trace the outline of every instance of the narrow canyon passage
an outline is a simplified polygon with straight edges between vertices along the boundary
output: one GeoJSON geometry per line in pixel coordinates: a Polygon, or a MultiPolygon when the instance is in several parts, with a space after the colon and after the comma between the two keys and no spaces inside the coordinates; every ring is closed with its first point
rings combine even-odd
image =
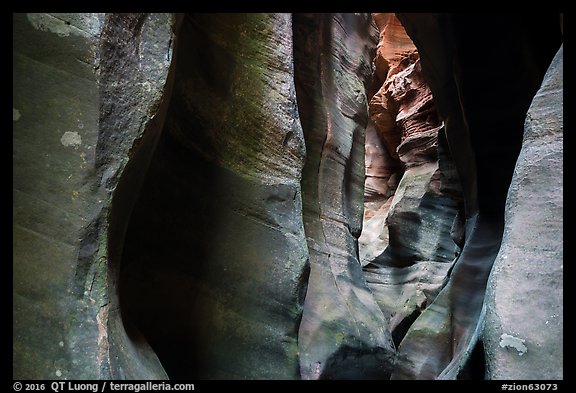
{"type": "Polygon", "coordinates": [[[463,199],[458,175],[447,144],[444,125],[436,108],[432,94],[423,74],[419,53],[395,14],[375,14],[374,18],[380,32],[380,39],[376,56],[374,77],[380,86],[371,99],[369,108],[370,122],[366,132],[366,172],[364,221],[362,234],[359,239],[360,259],[368,285],[383,312],[391,319],[389,327],[397,348],[411,325],[435,298],[447,282],[450,270],[464,243],[462,225],[463,199]]]}
{"type": "Polygon", "coordinates": [[[524,120],[531,101],[558,46],[558,18],[543,16],[543,30],[536,34],[526,27],[531,16],[505,17],[497,16],[492,19],[495,27],[481,34],[472,33],[475,28],[480,31],[485,22],[485,17],[421,14],[374,14],[380,33],[380,44],[375,62],[377,75],[383,85],[371,100],[370,116],[374,126],[367,129],[366,154],[367,169],[365,223],[359,242],[361,259],[369,286],[385,314],[390,316],[390,327],[397,349],[392,379],[426,379],[483,378],[487,376],[482,338],[484,305],[490,307],[491,298],[485,299],[487,281],[500,247],[503,232],[506,197],[523,138],[524,120]],[[510,68],[521,70],[510,82],[502,73],[493,72],[482,65],[483,56],[491,58],[507,57],[510,68]],[[504,84],[514,86],[514,98],[494,93],[504,84]],[[486,116],[490,108],[500,108],[497,116],[486,116]],[[439,30],[431,35],[431,26],[439,30]]]}
{"type": "MultiPolygon", "coordinates": [[[[562,379],[562,21],[556,13],[526,14],[195,14],[179,14],[141,14],[15,15],[20,50],[15,58],[14,128],[15,164],[15,296],[14,378],[185,379],[562,379]],[[26,93],[32,83],[46,85],[43,72],[30,72],[43,60],[55,71],[82,75],[86,126],[67,112],[37,116],[59,138],[47,166],[35,167],[21,152],[43,154],[31,113],[37,102],[26,93]],[[58,252],[44,251],[44,265],[67,262],[51,272],[55,285],[29,288],[32,269],[29,234],[70,225],[67,220],[43,216],[35,201],[44,200],[64,208],[72,194],[74,225],[58,252]],[[58,354],[42,351],[31,363],[27,354],[37,344],[32,321],[33,298],[48,305],[46,332],[59,331],[58,354]],[[44,35],[64,48],[84,48],[89,67],[78,71],[61,57],[44,59],[25,45],[44,35]],[[46,186],[48,173],[63,187],[46,186]],[[59,293],[51,303],[50,287],[59,293]]],[[[78,88],[64,84],[69,97],[78,88]]],[[[59,239],[64,235],[50,232],[45,238],[59,239]]]]}
{"type": "MultiPolygon", "coordinates": [[[[474,113],[484,110],[482,91],[490,91],[497,81],[490,74],[457,112],[442,116],[437,107],[417,49],[395,14],[375,14],[374,20],[351,15],[295,15],[291,19],[186,15],[180,32],[174,87],[165,127],[128,229],[121,271],[121,304],[127,323],[134,323],[150,343],[171,378],[235,378],[374,379],[399,378],[416,379],[485,377],[479,330],[486,283],[502,237],[504,198],[521,144],[524,114],[546,68],[541,67],[517,82],[527,91],[519,91],[506,116],[482,126],[474,113]],[[500,135],[497,147],[474,133],[476,127],[500,135]],[[275,44],[278,60],[259,56],[275,44]],[[251,22],[275,33],[262,38],[251,22]],[[365,169],[365,204],[362,210],[362,177],[365,169]],[[467,119],[464,123],[446,124],[447,118],[467,119]],[[253,47],[254,40],[263,38],[261,47],[253,47]],[[288,54],[293,47],[293,66],[288,54]]],[[[470,90],[468,79],[483,80],[472,70],[470,76],[458,74],[458,97],[470,90]]],[[[466,54],[467,41],[457,51],[464,65],[477,53],[466,54]]],[[[439,91],[443,100],[455,100],[448,92],[439,91]]],[[[505,44],[490,50],[504,50],[513,58],[505,44]]],[[[501,26],[513,34],[517,26],[501,26]]],[[[517,54],[518,67],[526,59],[517,54]]]]}

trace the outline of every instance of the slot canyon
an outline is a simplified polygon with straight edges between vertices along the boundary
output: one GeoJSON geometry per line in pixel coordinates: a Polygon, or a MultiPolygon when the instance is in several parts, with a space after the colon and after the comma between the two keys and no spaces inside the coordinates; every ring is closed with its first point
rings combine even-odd
{"type": "Polygon", "coordinates": [[[562,380],[563,375],[563,19],[560,13],[535,14],[293,13],[266,14],[110,13],[13,13],[13,379],[224,380],[562,380]]]}

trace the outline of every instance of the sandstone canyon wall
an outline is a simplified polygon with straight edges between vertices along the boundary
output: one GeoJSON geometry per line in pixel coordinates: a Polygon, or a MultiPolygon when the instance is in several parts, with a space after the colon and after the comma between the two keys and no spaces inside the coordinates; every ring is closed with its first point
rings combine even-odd
{"type": "MultiPolygon", "coordinates": [[[[504,215],[507,195],[522,143],[527,110],[561,41],[558,14],[504,16],[499,14],[490,17],[491,28],[481,35],[475,33],[485,26],[487,15],[455,14],[398,14],[399,18],[418,49],[423,62],[422,68],[434,96],[434,100],[445,125],[448,144],[458,173],[464,202],[463,246],[451,269],[449,280],[431,305],[410,328],[399,348],[395,371],[392,377],[400,379],[441,378],[453,379],[466,374],[466,365],[474,351],[484,354],[478,339],[482,332],[486,283],[500,246],[505,219],[504,215]],[[486,68],[483,59],[506,57],[508,66],[519,71],[512,79],[486,68]],[[503,85],[515,93],[513,99],[494,93],[503,85]],[[535,17],[542,21],[542,28],[535,32],[530,26],[535,17]],[[486,116],[487,111],[497,108],[497,115],[486,116]]],[[[563,220],[555,211],[549,211],[555,221],[563,220]]],[[[512,310],[519,306],[509,301],[505,307],[512,310]]],[[[551,350],[547,356],[558,357],[557,353],[551,350]]],[[[561,299],[554,298],[554,302],[558,305],[561,299]]]]}
{"type": "Polygon", "coordinates": [[[387,328],[388,320],[379,308],[366,285],[359,262],[357,241],[362,225],[364,166],[364,133],[368,119],[366,91],[371,77],[372,48],[376,45],[376,32],[368,15],[295,15],[295,74],[300,118],[305,134],[307,155],[302,178],[304,197],[303,216],[310,256],[310,274],[304,310],[298,336],[300,353],[302,379],[335,379],[339,378],[368,379],[388,378],[391,372],[394,350],[390,334],[387,328]]]}
{"type": "Polygon", "coordinates": [[[292,23],[290,15],[203,15],[185,15],[178,37],[175,82],[164,128],[128,229],[121,274],[121,306],[125,311],[125,320],[136,325],[155,350],[171,378],[241,379],[293,379],[299,376],[297,337],[308,277],[308,254],[302,217],[302,191],[300,183],[305,154],[303,130],[298,119],[292,55],[292,23]]]}
{"type": "Polygon", "coordinates": [[[115,268],[130,210],[130,196],[135,196],[147,163],[146,154],[138,159],[128,160],[135,143],[140,140],[142,149],[152,150],[158,133],[155,117],[161,118],[161,104],[171,60],[174,19],[170,14],[136,14],[127,16],[110,14],[14,14],[13,167],[13,275],[14,290],[13,305],[14,378],[49,379],[130,377],[137,378],[167,377],[156,356],[145,343],[131,343],[118,321],[119,309],[115,294],[117,277],[115,268]],[[118,186],[123,175],[134,191],[126,200],[118,186]],[[112,214],[112,198],[128,205],[118,213],[112,214]],[[117,370],[110,369],[111,357],[119,362],[117,370]],[[132,176],[125,170],[129,162],[132,169],[132,176]],[[131,369],[125,373],[122,364],[131,369]]]}
{"type": "Polygon", "coordinates": [[[506,204],[506,221],[501,247],[494,263],[494,267],[489,279],[486,300],[486,321],[483,333],[486,351],[488,377],[495,379],[563,379],[564,332],[563,327],[563,221],[558,219],[563,215],[563,45],[554,57],[541,86],[533,100],[527,114],[522,146],[511,183],[506,204]]]}
{"type": "Polygon", "coordinates": [[[534,32],[531,15],[491,15],[492,28],[477,36],[487,16],[441,14],[13,14],[13,379],[562,379],[562,51],[558,14],[538,14],[539,28],[534,32]],[[486,60],[507,57],[510,74],[486,65],[486,60]]]}
{"type": "Polygon", "coordinates": [[[82,348],[84,337],[98,335],[96,316],[100,308],[91,304],[89,295],[84,297],[85,281],[89,276],[95,277],[95,268],[76,279],[75,270],[82,229],[99,203],[99,194],[87,192],[94,165],[99,111],[97,78],[94,71],[99,34],[105,15],[93,14],[78,18],[37,14],[13,14],[13,298],[13,365],[15,378],[52,378],[69,375],[72,353],[79,353],[81,376],[98,377],[97,371],[89,370],[96,362],[97,345],[94,339],[85,353],[82,348]],[[75,333],[74,318],[85,327],[80,335],[75,333]]]}
{"type": "Polygon", "coordinates": [[[365,221],[360,241],[360,256],[369,287],[383,312],[391,318],[390,329],[396,345],[400,344],[409,327],[419,315],[435,298],[447,279],[447,274],[459,249],[451,235],[451,228],[461,209],[462,199],[456,172],[446,146],[443,124],[435,107],[431,92],[423,76],[418,52],[395,14],[375,14],[375,20],[380,32],[380,39],[375,62],[375,75],[381,86],[370,101],[370,118],[373,126],[366,131],[373,134],[366,144],[366,156],[365,221]]]}

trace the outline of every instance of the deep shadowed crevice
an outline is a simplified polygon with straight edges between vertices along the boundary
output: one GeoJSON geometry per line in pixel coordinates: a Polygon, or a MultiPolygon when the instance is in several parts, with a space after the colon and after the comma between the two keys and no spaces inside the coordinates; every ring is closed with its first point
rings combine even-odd
{"type": "Polygon", "coordinates": [[[135,208],[127,234],[121,278],[122,309],[144,335],[158,356],[171,379],[197,378],[202,372],[202,343],[196,340],[202,336],[200,323],[205,314],[194,286],[195,278],[203,275],[202,263],[190,263],[190,257],[197,261],[203,261],[209,252],[210,243],[207,239],[214,233],[210,226],[210,201],[194,193],[194,188],[209,187],[210,180],[216,181],[215,173],[206,162],[191,157],[185,148],[165,134],[156,152],[153,163],[144,185],[142,195],[135,208]]]}
{"type": "Polygon", "coordinates": [[[364,348],[354,348],[347,346],[342,346],[330,357],[326,361],[325,371],[319,377],[320,380],[381,380],[390,373],[388,366],[390,359],[390,355],[388,351],[384,349],[364,348]]]}
{"type": "MultiPolygon", "coordinates": [[[[197,154],[191,153],[191,147],[174,137],[173,126],[182,118],[187,119],[187,127],[193,130],[201,128],[197,119],[187,115],[188,111],[181,99],[172,99],[164,129],[151,163],[139,198],[136,204],[127,230],[120,276],[121,307],[126,326],[131,326],[133,331],[144,336],[154,350],[171,379],[199,378],[204,372],[203,350],[201,322],[206,312],[198,297],[198,290],[194,283],[204,274],[202,262],[209,254],[210,237],[215,236],[212,223],[215,206],[208,196],[197,191],[208,189],[218,182],[218,177],[215,168],[197,154]]],[[[185,17],[176,46],[179,55],[176,59],[175,85],[182,83],[180,75],[190,61],[190,19],[185,17]]],[[[208,141],[201,139],[203,134],[198,131],[195,143],[210,148],[208,141]]]]}
{"type": "Polygon", "coordinates": [[[300,189],[296,177],[303,160],[300,130],[286,121],[292,114],[293,95],[276,89],[280,80],[286,80],[289,69],[279,47],[268,54],[269,40],[282,33],[271,29],[286,28],[284,14],[190,14],[185,17],[178,35],[174,89],[164,128],[127,230],[121,274],[121,305],[125,316],[142,334],[153,348],[171,379],[293,379],[298,376],[297,351],[297,333],[301,317],[301,309],[309,272],[301,216],[300,189]],[[272,56],[277,56],[275,65],[269,65],[272,56]],[[263,110],[265,104],[279,111],[263,110]]]}
{"type": "MultiPolygon", "coordinates": [[[[217,177],[211,165],[189,151],[183,144],[172,136],[170,129],[176,116],[186,111],[180,100],[170,100],[166,122],[160,125],[163,129],[158,145],[152,156],[149,168],[129,221],[123,246],[122,261],[119,274],[120,307],[126,331],[133,342],[147,342],[153,349],[171,379],[183,379],[196,378],[202,374],[202,343],[197,341],[201,334],[199,324],[192,321],[190,314],[201,320],[203,313],[202,307],[196,300],[196,292],[191,284],[193,277],[202,277],[202,263],[188,263],[191,252],[196,260],[203,260],[208,252],[209,243],[206,238],[212,235],[210,224],[210,200],[205,196],[200,195],[194,190],[210,188],[210,182],[217,182],[217,177]]],[[[176,41],[175,53],[179,52],[183,56],[175,56],[174,84],[180,83],[178,73],[186,64],[189,41],[185,35],[176,41]]],[[[171,89],[165,95],[174,95],[171,89]]],[[[183,25],[190,22],[185,18],[183,25]]],[[[116,193],[122,192],[122,186],[116,193]]],[[[180,32],[187,31],[181,27],[180,32]]]]}
{"type": "Polygon", "coordinates": [[[458,375],[457,380],[484,380],[486,377],[486,363],[484,347],[482,340],[478,340],[478,341],[465,365],[458,375]]]}
{"type": "Polygon", "coordinates": [[[396,326],[392,332],[392,337],[394,341],[395,346],[398,347],[406,334],[408,330],[413,323],[418,317],[421,313],[421,309],[415,309],[411,314],[403,318],[401,322],[396,326]]]}
{"type": "MultiPolygon", "coordinates": [[[[108,357],[111,378],[164,378],[165,373],[158,361],[157,357],[133,322],[127,319],[120,296],[122,291],[121,274],[124,264],[123,256],[127,230],[136,203],[161,134],[170,100],[174,71],[171,62],[157,64],[157,59],[166,56],[162,48],[171,53],[170,39],[176,24],[170,15],[160,14],[107,14],[100,46],[100,115],[98,143],[96,147],[96,167],[100,170],[101,187],[108,190],[113,189],[112,199],[107,216],[107,226],[99,222],[101,234],[106,234],[108,238],[101,238],[98,247],[103,260],[107,259],[108,304],[101,308],[97,318],[100,334],[106,325],[107,336],[98,338],[102,358],[108,357]],[[151,76],[159,79],[154,80],[155,86],[145,90],[139,81],[151,76]],[[148,67],[149,75],[142,75],[143,64],[148,67]],[[142,112],[127,110],[138,107],[142,112]],[[147,62],[155,62],[153,67],[147,62]]],[[[99,261],[98,268],[105,268],[99,261]]]]}
{"type": "Polygon", "coordinates": [[[428,377],[455,378],[459,370],[467,360],[469,351],[477,338],[475,334],[485,296],[486,284],[502,238],[506,197],[522,141],[526,111],[541,82],[549,62],[559,45],[557,15],[493,14],[399,14],[400,19],[417,47],[423,60],[422,67],[445,121],[447,139],[463,189],[466,221],[462,251],[456,261],[448,282],[433,304],[436,317],[425,310],[404,339],[393,379],[412,379],[424,376],[428,377]],[[440,358],[431,361],[421,356],[422,351],[446,352],[446,344],[436,338],[441,322],[449,321],[452,339],[449,344],[450,357],[440,358]],[[482,61],[486,59],[507,59],[506,66],[515,71],[512,75],[495,68],[486,68],[482,61]],[[515,93],[511,95],[494,94],[503,87],[515,93]],[[539,29],[529,28],[530,21],[539,21],[539,29]],[[490,29],[483,29],[489,16],[491,25],[490,29]],[[430,34],[432,25],[438,34],[430,34]]]}

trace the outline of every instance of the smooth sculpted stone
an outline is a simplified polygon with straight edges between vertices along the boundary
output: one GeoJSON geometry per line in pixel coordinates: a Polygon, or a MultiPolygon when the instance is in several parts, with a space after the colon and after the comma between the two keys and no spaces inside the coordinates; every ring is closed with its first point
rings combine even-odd
{"type": "Polygon", "coordinates": [[[479,340],[482,331],[483,307],[487,281],[502,240],[506,197],[522,143],[523,127],[526,112],[560,43],[558,15],[544,13],[537,16],[514,14],[495,14],[489,16],[491,29],[484,29],[488,16],[476,14],[397,14],[418,49],[422,63],[422,70],[434,95],[434,100],[444,121],[447,142],[462,188],[464,204],[464,213],[456,217],[461,224],[453,226],[451,232],[463,248],[455,260],[447,282],[433,302],[412,324],[398,348],[398,355],[392,379],[437,379],[484,378],[482,355],[482,344],[479,340]],[[488,69],[481,63],[487,57],[492,58],[507,58],[507,68],[527,71],[515,73],[513,78],[493,68],[488,69]],[[514,92],[513,96],[493,94],[503,86],[514,92]],[[541,23],[537,32],[530,25],[535,16],[541,23]],[[486,116],[498,107],[498,114],[486,116]]]}
{"type": "Polygon", "coordinates": [[[488,284],[486,299],[486,317],[483,335],[486,351],[487,375],[489,379],[535,380],[564,379],[563,336],[563,105],[563,46],[550,65],[541,87],[533,100],[526,117],[523,144],[515,169],[506,204],[506,217],[502,245],[494,263],[488,284]]]}
{"type": "MultiPolygon", "coordinates": [[[[13,160],[12,178],[13,196],[13,342],[12,375],[13,379],[52,380],[70,378],[90,379],[102,377],[99,361],[97,314],[100,307],[106,303],[99,295],[105,288],[84,293],[85,275],[79,272],[78,256],[83,229],[91,219],[93,212],[98,210],[102,194],[94,191],[92,185],[97,182],[93,173],[95,162],[95,148],[99,134],[98,123],[99,110],[97,76],[94,69],[99,59],[96,50],[100,27],[85,34],[60,35],[50,28],[63,25],[76,32],[85,31],[85,25],[76,19],[65,25],[66,15],[13,13],[13,123],[12,138],[13,160]],[[47,21],[40,26],[38,20],[47,21]],[[76,333],[82,325],[81,335],[76,333]]],[[[101,26],[104,14],[87,14],[84,20],[90,20],[96,26],[101,26]]]]}
{"type": "Polygon", "coordinates": [[[107,379],[563,379],[563,195],[563,52],[558,14],[543,11],[536,14],[317,14],[13,13],[13,379],[107,379]]]}
{"type": "Polygon", "coordinates": [[[171,379],[299,379],[298,331],[308,279],[308,252],[302,217],[301,173],[305,157],[304,138],[297,111],[292,52],[292,17],[288,14],[186,14],[179,29],[173,90],[163,132],[128,227],[122,262],[120,303],[126,319],[138,329],[156,352],[171,379]]]}
{"type": "Polygon", "coordinates": [[[366,156],[365,219],[359,242],[361,261],[368,284],[384,314],[391,317],[390,329],[396,345],[400,343],[408,328],[416,318],[433,300],[446,281],[448,271],[458,251],[450,232],[460,203],[458,183],[443,136],[443,125],[435,108],[431,91],[423,77],[418,52],[395,14],[373,14],[380,31],[380,39],[375,61],[377,77],[384,77],[380,88],[370,101],[370,124],[367,135],[366,156]]]}
{"type": "Polygon", "coordinates": [[[108,302],[98,315],[104,328],[100,341],[103,352],[109,353],[110,377],[116,379],[166,379],[167,375],[156,354],[147,341],[126,317],[120,294],[121,289],[120,272],[124,263],[122,255],[126,239],[126,232],[131,215],[162,132],[174,80],[173,46],[178,26],[178,18],[171,14],[156,13],[146,14],[113,14],[106,14],[99,49],[99,89],[100,99],[99,136],[96,148],[96,169],[99,179],[99,188],[104,191],[108,202],[101,213],[93,219],[83,235],[83,248],[80,254],[85,265],[97,260],[98,269],[107,269],[108,302]]]}
{"type": "Polygon", "coordinates": [[[13,15],[13,121],[13,169],[14,295],[13,378],[18,379],[100,379],[113,378],[146,379],[167,378],[162,366],[145,341],[127,338],[119,313],[117,279],[118,249],[123,243],[123,229],[138,191],[138,180],[142,179],[159,131],[153,123],[161,120],[161,103],[171,63],[174,20],[170,14],[122,14],[29,13],[13,15]],[[132,166],[132,175],[127,173],[127,166],[132,166]]]}
{"type": "Polygon", "coordinates": [[[306,141],[307,157],[302,176],[303,200],[303,216],[310,257],[310,275],[302,319],[298,337],[301,377],[305,379],[386,379],[390,374],[395,350],[388,329],[388,320],[379,308],[365,282],[358,258],[357,241],[362,225],[362,203],[364,172],[364,144],[367,121],[367,99],[364,92],[370,80],[373,52],[369,49],[375,47],[376,31],[369,15],[343,14],[295,14],[294,19],[294,41],[295,73],[299,113],[306,141]]]}

